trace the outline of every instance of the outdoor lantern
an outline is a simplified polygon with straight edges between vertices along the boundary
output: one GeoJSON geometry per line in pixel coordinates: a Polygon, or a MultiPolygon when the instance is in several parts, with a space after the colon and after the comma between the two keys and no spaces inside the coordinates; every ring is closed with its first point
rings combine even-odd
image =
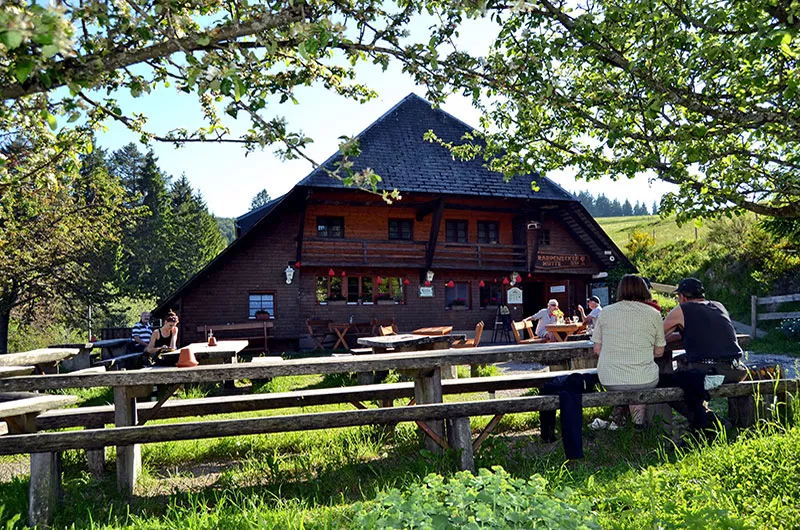
{"type": "Polygon", "coordinates": [[[509,285],[510,283],[510,279],[509,281],[508,277],[504,277],[503,282],[502,280],[503,285],[509,285]]]}
{"type": "Polygon", "coordinates": [[[449,288],[454,288],[455,286],[455,284],[453,280],[451,280],[445,285],[449,288]]]}
{"type": "Polygon", "coordinates": [[[485,288],[485,283],[482,279],[479,283],[479,287],[483,288],[484,286],[485,288]]]}
{"type": "Polygon", "coordinates": [[[403,285],[407,286],[410,285],[410,282],[407,278],[403,280],[403,285]]]}
{"type": "Polygon", "coordinates": [[[300,268],[301,264],[300,260],[299,262],[298,260],[295,264],[295,268],[300,268]]]}
{"type": "Polygon", "coordinates": [[[432,282],[434,278],[434,272],[430,270],[429,269],[426,273],[426,281],[428,282],[432,282]]]}
{"type": "Polygon", "coordinates": [[[424,282],[424,286],[426,287],[430,287],[431,285],[431,281],[427,280],[424,282]]]}
{"type": "Polygon", "coordinates": [[[295,270],[290,266],[292,265],[287,265],[286,270],[285,268],[284,272],[286,279],[286,283],[287,285],[292,283],[292,280],[295,273],[295,270]]]}
{"type": "Polygon", "coordinates": [[[343,270],[341,273],[342,278],[343,277],[346,277],[346,272],[343,270]]]}
{"type": "Polygon", "coordinates": [[[376,280],[376,284],[379,285],[381,285],[383,282],[383,278],[382,280],[381,276],[378,276],[376,280]]]}
{"type": "Polygon", "coordinates": [[[332,277],[335,276],[335,273],[333,269],[331,267],[328,272],[328,276],[332,277]]]}

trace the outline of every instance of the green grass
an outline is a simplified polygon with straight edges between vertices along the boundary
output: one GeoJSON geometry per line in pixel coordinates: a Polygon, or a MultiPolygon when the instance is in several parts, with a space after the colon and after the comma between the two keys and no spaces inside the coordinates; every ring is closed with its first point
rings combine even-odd
{"type": "MultiPolygon", "coordinates": [[[[624,251],[630,235],[635,229],[651,235],[655,234],[656,243],[655,249],[680,241],[695,241],[695,224],[689,223],[679,226],[672,217],[663,219],[658,216],[630,216],[626,217],[615,217],[597,218],[596,220],[618,247],[624,251]]],[[[697,240],[705,240],[709,232],[709,223],[702,223],[697,228],[697,240]]]]}

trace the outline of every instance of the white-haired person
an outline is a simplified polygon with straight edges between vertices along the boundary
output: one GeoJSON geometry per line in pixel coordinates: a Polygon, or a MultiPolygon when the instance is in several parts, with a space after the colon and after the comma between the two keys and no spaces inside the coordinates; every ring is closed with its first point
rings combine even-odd
{"type": "Polygon", "coordinates": [[[532,316],[526,318],[525,320],[538,320],[535,333],[538,337],[546,339],[548,341],[556,341],[555,337],[552,332],[547,331],[546,326],[558,323],[559,316],[563,315],[559,309],[559,302],[555,299],[549,299],[547,307],[540,310],[532,316]]]}

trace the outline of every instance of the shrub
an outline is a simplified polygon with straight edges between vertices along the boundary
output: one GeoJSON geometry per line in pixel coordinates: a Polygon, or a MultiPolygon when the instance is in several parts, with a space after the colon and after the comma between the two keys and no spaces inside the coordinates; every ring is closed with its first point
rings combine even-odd
{"type": "Polygon", "coordinates": [[[655,246],[656,240],[650,233],[639,230],[635,230],[629,234],[629,240],[625,247],[628,255],[632,262],[637,263],[646,258],[649,253],[655,246]]]}
{"type": "Polygon", "coordinates": [[[477,476],[465,471],[458,473],[448,480],[436,474],[427,475],[422,485],[403,491],[392,489],[379,496],[374,503],[359,503],[353,507],[356,512],[353,528],[383,529],[388,528],[455,529],[517,529],[540,528],[600,529],[588,501],[577,499],[570,490],[561,490],[554,493],[547,493],[545,479],[536,474],[527,480],[514,478],[501,467],[495,466],[491,470],[481,469],[477,476]]]}

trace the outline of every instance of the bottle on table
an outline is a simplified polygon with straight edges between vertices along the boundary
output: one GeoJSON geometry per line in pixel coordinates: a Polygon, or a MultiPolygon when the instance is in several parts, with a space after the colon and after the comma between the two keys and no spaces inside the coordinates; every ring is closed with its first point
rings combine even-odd
{"type": "Polygon", "coordinates": [[[208,345],[211,346],[216,346],[217,344],[216,338],[214,337],[212,329],[209,329],[208,341],[208,345]]]}

